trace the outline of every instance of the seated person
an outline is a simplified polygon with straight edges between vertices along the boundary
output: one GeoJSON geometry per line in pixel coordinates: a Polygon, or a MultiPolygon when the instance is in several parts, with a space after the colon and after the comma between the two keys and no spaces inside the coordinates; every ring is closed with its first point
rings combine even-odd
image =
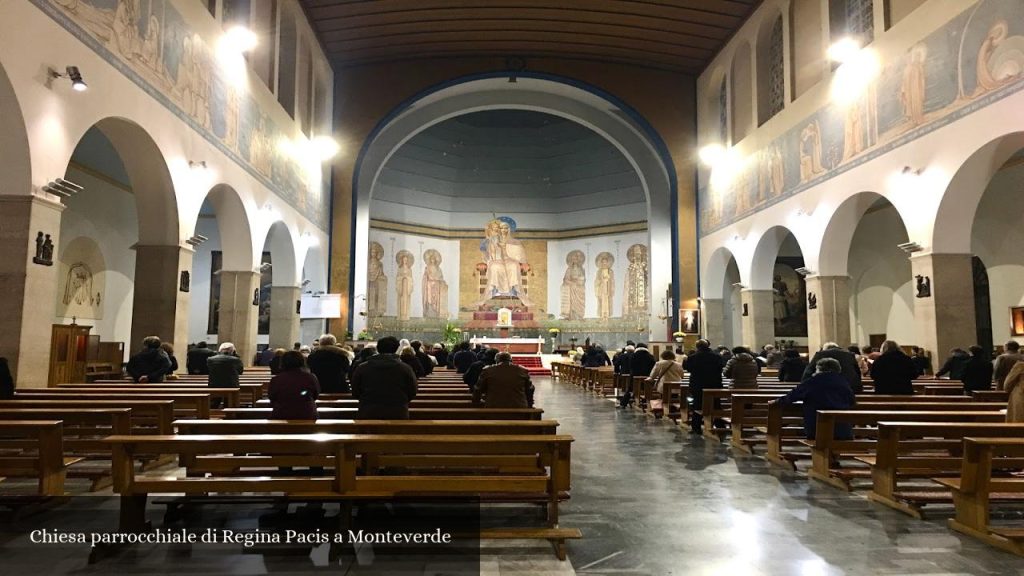
{"type": "Polygon", "coordinates": [[[131,357],[127,365],[126,370],[130,377],[137,383],[162,383],[171,366],[170,359],[161,347],[161,339],[155,336],[150,336],[143,339],[143,350],[131,357]]]}
{"type": "Polygon", "coordinates": [[[791,348],[784,351],[784,357],[778,367],[778,380],[781,382],[800,382],[803,374],[806,368],[807,363],[796,349],[791,348]]]}
{"type": "Polygon", "coordinates": [[[220,345],[217,354],[207,359],[208,373],[208,383],[210,387],[235,388],[239,386],[239,376],[244,370],[242,362],[236,353],[234,345],[228,341],[220,345]]]}
{"type": "Polygon", "coordinates": [[[399,346],[399,340],[388,335],[378,341],[375,354],[359,365],[352,375],[352,396],[359,400],[357,417],[363,419],[409,419],[408,405],[417,393],[418,387],[416,375],[411,367],[401,361],[397,353],[399,346]]]}
{"type": "Polygon", "coordinates": [[[482,370],[474,391],[473,400],[475,404],[480,404],[483,397],[483,403],[486,408],[525,408],[532,407],[534,390],[528,371],[523,367],[513,364],[511,354],[502,351],[495,356],[495,365],[487,367],[482,370]]]}
{"type": "MultiPolygon", "coordinates": [[[[817,362],[815,374],[809,379],[801,383],[787,394],[775,401],[784,405],[802,401],[805,434],[807,439],[815,439],[817,410],[839,410],[850,409],[855,403],[855,396],[847,380],[841,375],[842,367],[836,359],[824,358],[817,362]]],[[[835,439],[852,439],[852,427],[848,424],[836,424],[835,439]]]]}
{"type": "Polygon", "coordinates": [[[281,351],[279,373],[271,379],[268,388],[268,396],[272,409],[271,419],[298,419],[313,420],[317,419],[316,400],[320,392],[320,388],[317,377],[307,370],[305,357],[298,351],[281,351]]]}
{"type": "Polygon", "coordinates": [[[468,387],[470,392],[474,391],[482,372],[486,367],[494,365],[496,361],[495,358],[499,351],[493,348],[488,348],[481,359],[473,363],[467,371],[463,375],[463,381],[468,387]]]}

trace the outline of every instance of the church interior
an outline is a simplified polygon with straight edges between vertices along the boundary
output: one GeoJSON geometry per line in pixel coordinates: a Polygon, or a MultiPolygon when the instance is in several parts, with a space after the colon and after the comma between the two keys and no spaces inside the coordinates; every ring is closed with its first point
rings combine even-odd
{"type": "Polygon", "coordinates": [[[1024,574],[1024,56],[1023,0],[0,0],[0,447],[0,546],[6,567],[50,573],[288,573],[536,575],[659,574],[1024,574]]]}

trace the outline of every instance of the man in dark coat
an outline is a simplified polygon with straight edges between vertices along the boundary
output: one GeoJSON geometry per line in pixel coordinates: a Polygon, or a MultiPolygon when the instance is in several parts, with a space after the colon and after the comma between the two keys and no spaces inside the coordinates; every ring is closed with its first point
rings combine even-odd
{"type": "MultiPolygon", "coordinates": [[[[816,420],[818,410],[849,410],[855,403],[855,396],[846,379],[841,374],[842,368],[839,362],[832,358],[823,358],[816,364],[816,373],[810,378],[802,382],[798,386],[776,401],[781,404],[791,404],[798,401],[802,402],[805,435],[807,439],[814,439],[816,435],[816,420]]],[[[852,439],[852,429],[849,424],[837,424],[834,434],[835,439],[852,439]]]]}
{"type": "Polygon", "coordinates": [[[919,377],[932,374],[932,365],[930,357],[928,357],[923,349],[917,346],[912,346],[912,352],[911,359],[915,366],[918,372],[917,377],[919,377]]]}
{"type": "Polygon", "coordinates": [[[352,377],[352,394],[359,402],[357,416],[362,419],[409,419],[408,408],[410,401],[415,398],[418,390],[417,378],[412,369],[401,361],[396,353],[399,347],[399,340],[389,336],[380,339],[377,343],[377,354],[369,358],[356,369],[352,377]]]}
{"type": "Polygon", "coordinates": [[[465,374],[473,364],[478,360],[476,354],[471,350],[468,342],[462,342],[459,346],[458,351],[453,354],[452,364],[458,374],[465,374]]]}
{"type": "Polygon", "coordinates": [[[126,371],[136,383],[162,383],[171,365],[170,359],[161,348],[161,340],[155,336],[148,336],[143,341],[143,350],[131,357],[128,363],[126,371]]]}
{"type": "Polygon", "coordinates": [[[331,334],[324,334],[318,340],[318,347],[307,357],[307,364],[310,370],[318,379],[323,394],[336,393],[346,393],[350,391],[346,377],[350,364],[347,354],[338,346],[335,336],[331,334]]]}
{"type": "Polygon", "coordinates": [[[804,371],[801,382],[805,382],[815,375],[818,361],[825,358],[831,358],[838,361],[842,369],[841,373],[846,380],[855,394],[860,393],[863,389],[860,370],[855,356],[848,351],[843,349],[835,342],[826,342],[820,351],[815,354],[804,371]]]}
{"type": "Polygon", "coordinates": [[[490,347],[483,356],[483,359],[479,360],[472,365],[463,376],[463,380],[467,385],[472,393],[474,391],[481,373],[486,367],[494,365],[496,356],[499,351],[490,347]]]}
{"type": "Polygon", "coordinates": [[[8,399],[12,399],[14,396],[15,387],[12,375],[10,371],[7,358],[0,357],[0,400],[8,399]]]}
{"type": "Polygon", "coordinates": [[[965,365],[961,379],[964,385],[964,394],[969,396],[972,391],[979,390],[988,390],[992,389],[994,369],[993,363],[989,361],[988,356],[982,347],[976,345],[969,348],[971,356],[965,365]]]}
{"type": "Polygon", "coordinates": [[[629,360],[635,349],[635,343],[631,341],[627,341],[625,347],[613,356],[612,363],[614,370],[616,374],[625,374],[629,373],[629,360]]]}
{"type": "Polygon", "coordinates": [[[886,341],[882,346],[882,354],[871,364],[871,375],[874,382],[874,394],[890,394],[913,395],[912,381],[917,377],[917,369],[911,359],[902,351],[897,343],[893,341],[886,341]]]}
{"type": "Polygon", "coordinates": [[[424,372],[424,376],[428,376],[433,373],[434,366],[434,362],[430,355],[423,350],[422,342],[418,340],[412,340],[410,345],[414,351],[419,362],[424,372]]]}
{"type": "MultiPolygon", "coordinates": [[[[638,377],[649,377],[657,361],[649,351],[644,343],[638,343],[629,360],[629,374],[631,378],[638,377]]],[[[633,401],[631,389],[627,389],[620,400],[621,407],[625,408],[633,401]]]]}
{"type": "Polygon", "coordinates": [[[594,368],[613,364],[612,363],[604,349],[598,344],[594,344],[585,351],[581,364],[585,367],[592,367],[594,368]]]}
{"type": "Polygon", "coordinates": [[[194,347],[188,350],[186,356],[186,366],[189,375],[208,375],[209,373],[206,360],[217,352],[208,347],[207,342],[201,341],[194,347]]]}
{"type": "Polygon", "coordinates": [[[441,343],[437,343],[433,345],[431,353],[435,359],[438,367],[446,367],[448,364],[448,353],[441,343]]]}
{"type": "Polygon", "coordinates": [[[950,355],[936,374],[937,377],[947,376],[952,380],[962,380],[965,368],[970,356],[967,352],[960,348],[955,348],[950,351],[950,355]]]}
{"type": "Polygon", "coordinates": [[[208,373],[208,385],[211,387],[230,388],[239,386],[239,375],[243,373],[244,369],[242,362],[236,353],[234,345],[229,342],[221,343],[216,354],[207,359],[208,373]]]}
{"type": "Polygon", "coordinates": [[[723,370],[726,362],[722,357],[711,349],[710,343],[706,340],[701,339],[696,342],[694,354],[688,356],[683,364],[684,370],[689,373],[689,391],[693,399],[693,412],[691,422],[691,431],[696,434],[700,434],[702,425],[701,416],[698,412],[702,409],[703,389],[718,389],[723,387],[723,370]]]}
{"type": "Polygon", "coordinates": [[[474,403],[480,404],[482,397],[485,408],[527,408],[533,406],[534,387],[530,379],[529,372],[523,367],[513,364],[511,354],[503,352],[495,356],[496,364],[486,368],[482,371],[473,394],[474,403]]]}

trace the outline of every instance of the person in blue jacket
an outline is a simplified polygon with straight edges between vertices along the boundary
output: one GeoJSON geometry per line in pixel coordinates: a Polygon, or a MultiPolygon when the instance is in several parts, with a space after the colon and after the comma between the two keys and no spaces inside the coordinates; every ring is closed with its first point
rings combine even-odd
{"type": "MultiPolygon", "coordinates": [[[[825,358],[818,361],[816,365],[816,373],[810,378],[776,401],[781,404],[786,405],[802,401],[805,434],[807,439],[814,439],[816,434],[816,426],[817,410],[841,410],[853,408],[855,401],[855,396],[847,380],[842,374],[842,366],[836,359],[825,358]]],[[[852,427],[847,424],[838,424],[834,434],[834,439],[852,439],[852,427]]]]}

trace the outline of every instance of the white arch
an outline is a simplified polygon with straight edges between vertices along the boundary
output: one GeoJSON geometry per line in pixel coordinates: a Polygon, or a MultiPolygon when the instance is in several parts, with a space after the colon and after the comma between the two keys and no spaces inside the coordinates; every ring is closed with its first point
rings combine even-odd
{"type": "MultiPolygon", "coordinates": [[[[626,117],[615,103],[575,86],[548,79],[521,77],[511,86],[506,77],[471,80],[440,89],[407,106],[378,131],[365,148],[356,169],[353,195],[356,203],[354,211],[355,228],[353,283],[350,287],[352,295],[365,291],[367,258],[366,248],[369,240],[369,208],[373,187],[385,163],[400,146],[420,132],[447,119],[478,111],[500,109],[532,110],[560,116],[590,128],[613,144],[629,161],[638,175],[647,198],[651,256],[651,294],[664,294],[672,283],[672,202],[672,180],[657,150],[642,129],[626,117]]],[[[354,332],[363,327],[358,301],[353,312],[354,332]]],[[[653,314],[649,328],[653,334],[664,328],[653,314]]]]}
{"type": "MultiPolygon", "coordinates": [[[[818,274],[822,276],[848,276],[849,256],[854,235],[864,215],[879,199],[883,199],[891,206],[891,202],[884,196],[876,192],[862,191],[847,197],[833,212],[824,231],[818,255],[818,274]]],[[[905,234],[907,234],[907,228],[902,216],[897,210],[905,234]]]]}
{"type": "Polygon", "coordinates": [[[291,230],[283,221],[277,220],[269,228],[265,237],[264,248],[269,247],[272,260],[272,281],[274,286],[297,286],[300,271],[297,266],[298,261],[296,247],[298,243],[291,230]]]}
{"type": "Polygon", "coordinates": [[[227,184],[217,184],[210,189],[206,197],[210,202],[215,212],[223,257],[222,265],[224,270],[237,271],[252,271],[255,267],[254,245],[249,216],[245,204],[236,190],[227,184]]]}
{"type": "Polygon", "coordinates": [[[971,253],[972,226],[978,207],[992,177],[1015,153],[1024,148],[1024,131],[1017,131],[1002,135],[990,141],[972,153],[960,165],[947,186],[939,204],[932,233],[932,251],[936,253],[971,253]]]}
{"type": "Polygon", "coordinates": [[[0,166],[4,175],[0,183],[0,194],[28,194],[32,188],[32,176],[29,141],[23,114],[13,87],[1,63],[0,65],[0,166]]]}
{"type": "MultiPolygon", "coordinates": [[[[764,231],[756,243],[750,264],[749,272],[745,280],[751,290],[768,290],[772,289],[774,266],[782,245],[788,235],[792,234],[797,243],[806,262],[806,255],[808,251],[802,244],[799,236],[787,227],[780,225],[775,225],[764,231]]],[[[741,276],[743,271],[741,267],[741,276]]]]}
{"type": "Polygon", "coordinates": [[[701,296],[705,299],[721,299],[725,297],[724,285],[730,262],[739,262],[729,247],[721,246],[711,253],[706,262],[702,267],[701,286],[701,296]]]}

